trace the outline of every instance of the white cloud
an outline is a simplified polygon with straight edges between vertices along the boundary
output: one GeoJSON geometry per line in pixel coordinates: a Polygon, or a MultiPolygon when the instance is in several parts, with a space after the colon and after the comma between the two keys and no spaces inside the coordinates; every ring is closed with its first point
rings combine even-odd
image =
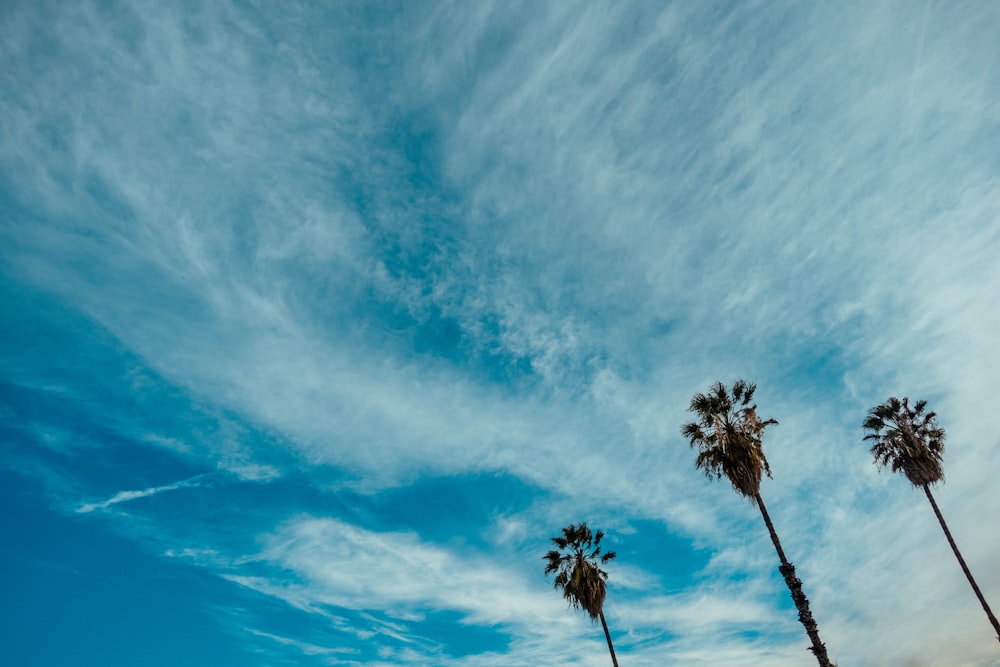
{"type": "MultiPolygon", "coordinates": [[[[246,628],[246,631],[253,635],[271,640],[280,644],[293,647],[300,651],[305,655],[322,655],[353,654],[358,653],[356,649],[343,648],[337,647],[326,647],[299,641],[294,639],[277,635],[252,628],[246,628]]],[[[338,661],[329,664],[340,664],[338,661]]]]}
{"type": "Polygon", "coordinates": [[[82,504],[75,510],[79,513],[87,513],[108,508],[117,504],[151,496],[156,494],[200,485],[206,476],[202,474],[166,485],[139,490],[124,490],[117,493],[109,499],[99,502],[82,504]]]}
{"type": "MultiPolygon", "coordinates": [[[[465,552],[421,541],[417,534],[409,531],[375,532],[334,519],[301,516],[279,527],[264,540],[263,550],[248,563],[267,562],[294,576],[279,585],[267,577],[227,575],[236,583],[283,600],[297,608],[333,618],[340,628],[344,622],[329,610],[362,611],[370,624],[369,640],[400,660],[392,646],[379,643],[378,634],[412,646],[411,661],[424,662],[430,654],[439,664],[516,665],[542,662],[553,664],[601,664],[604,649],[599,627],[587,623],[583,614],[570,611],[562,597],[539,577],[527,578],[524,559],[511,559],[509,550],[490,553],[465,552]],[[504,653],[478,652],[455,660],[420,638],[420,624],[428,613],[459,610],[462,623],[498,628],[511,635],[510,649],[504,653]]],[[[740,633],[748,632],[793,635],[798,630],[792,615],[776,613],[765,600],[775,593],[752,582],[736,593],[711,584],[680,595],[649,594],[647,589],[656,588],[650,575],[632,566],[613,563],[612,584],[606,610],[616,644],[635,664],[652,665],[683,656],[693,664],[708,664],[716,651],[746,660],[770,656],[779,664],[795,664],[794,652],[746,644],[740,633]],[[696,638],[713,640],[696,650],[696,638]]]]}
{"type": "Polygon", "coordinates": [[[507,572],[489,566],[477,556],[463,559],[442,548],[421,542],[416,534],[410,532],[376,533],[337,520],[303,517],[280,528],[270,539],[260,556],[297,573],[310,583],[312,592],[322,603],[358,609],[388,610],[390,615],[399,616],[420,609],[456,609],[464,612],[466,621],[487,624],[508,623],[533,613],[537,607],[550,608],[550,597],[529,592],[518,567],[507,572]]]}
{"type": "MultiPolygon", "coordinates": [[[[5,44],[18,100],[4,103],[3,169],[35,219],[3,221],[5,272],[56,293],[97,320],[173,383],[288,439],[305,465],[341,465],[370,493],[429,474],[503,469],[553,493],[551,505],[503,524],[500,544],[516,544],[528,530],[573,513],[658,519],[715,554],[702,575],[712,583],[739,573],[753,591],[773,579],[772,548],[755,510],[693,470],[691,453],[677,434],[691,393],[740,376],[759,382],[761,411],[780,420],[766,444],[775,475],[763,492],[832,651],[847,665],[897,664],[924,659],[988,665],[989,630],[921,499],[901,480],[875,475],[860,437],[864,411],[893,392],[930,398],[950,436],[941,504],[989,598],[1000,595],[988,522],[1000,512],[992,473],[1000,463],[989,397],[1000,367],[993,339],[1000,328],[996,177],[997,86],[996,9],[870,6],[737,8],[720,17],[703,8],[525,6],[512,23],[500,5],[458,3],[428,13],[384,48],[399,66],[372,78],[314,34],[257,62],[254,50],[275,46],[216,17],[202,16],[204,40],[191,40],[169,8],[143,7],[144,39],[130,46],[112,38],[99,16],[82,9],[54,17],[52,33],[67,50],[60,67],[30,63],[24,36],[5,44]],[[534,373],[515,387],[499,386],[462,364],[414,352],[378,310],[382,303],[418,320],[434,309],[455,320],[474,350],[528,363],[534,373]],[[407,187],[410,165],[385,127],[418,110],[430,116],[438,194],[407,187]],[[387,246],[422,256],[421,271],[393,268],[387,246]],[[83,70],[90,84],[70,106],[60,102],[83,70]],[[45,123],[69,128],[53,149],[45,123]],[[104,212],[119,205],[130,212],[119,219],[104,212]]],[[[264,555],[303,576],[309,587],[282,595],[405,614],[411,608],[457,609],[476,622],[515,623],[524,606],[547,618],[551,608],[527,586],[480,600],[464,594],[465,587],[501,588],[507,572],[483,563],[487,580],[449,579],[458,557],[409,533],[377,534],[334,520],[295,520],[276,533],[264,555]],[[358,564],[369,553],[376,567],[370,579],[320,562],[316,549],[358,564]],[[396,568],[400,558],[427,577],[413,582],[396,568]]],[[[682,595],[655,599],[658,617],[685,633],[674,653],[697,665],[693,642],[712,643],[727,598],[701,599],[696,584],[682,595]],[[685,626],[664,610],[675,604],[718,621],[685,626]]],[[[216,464],[245,479],[273,479],[282,472],[233,440],[212,444],[216,464]]],[[[771,643],[733,638],[716,665],[799,660],[771,643]]],[[[82,513],[179,487],[167,484],[80,506],[82,513]]],[[[774,598],[752,597],[737,617],[774,618],[774,598]]],[[[637,644],[636,660],[654,658],[637,644]]]]}

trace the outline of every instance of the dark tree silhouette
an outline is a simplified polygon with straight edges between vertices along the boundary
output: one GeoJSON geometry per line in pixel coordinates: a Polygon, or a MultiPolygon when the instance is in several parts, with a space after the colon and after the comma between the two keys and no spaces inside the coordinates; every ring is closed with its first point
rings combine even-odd
{"type": "Polygon", "coordinates": [[[551,538],[559,550],[551,550],[543,557],[547,561],[545,575],[556,573],[554,587],[563,589],[563,595],[574,609],[582,608],[593,621],[600,620],[603,628],[614,667],[618,665],[612,641],[603,612],[603,605],[606,595],[606,581],[609,575],[599,567],[617,556],[614,551],[601,554],[600,543],[604,536],[603,532],[592,533],[584,522],[578,526],[571,524],[562,530],[562,535],[551,538]]]}
{"type": "Polygon", "coordinates": [[[707,394],[694,394],[689,409],[699,420],[683,425],[682,433],[699,452],[695,466],[704,471],[707,476],[719,479],[725,476],[732,484],[736,492],[746,497],[759,508],[780,561],[779,571],[783,576],[799,615],[799,619],[811,641],[811,649],[821,667],[832,667],[802,587],[802,581],[796,577],[794,566],[788,561],[760,493],[760,484],[763,474],[772,475],[762,448],[762,435],[766,427],[778,422],[773,419],[761,420],[752,401],[756,386],[739,379],[734,385],[731,394],[721,382],[715,383],[707,394]]]}
{"type": "Polygon", "coordinates": [[[937,426],[936,412],[925,412],[926,401],[919,400],[911,408],[908,398],[890,397],[886,402],[871,409],[862,427],[871,432],[863,439],[872,441],[871,452],[879,469],[890,466],[893,472],[902,472],[913,486],[923,489],[960,566],[1000,640],[1000,624],[990,608],[958,548],[931,492],[930,486],[944,481],[943,460],[945,431],[937,426]]]}

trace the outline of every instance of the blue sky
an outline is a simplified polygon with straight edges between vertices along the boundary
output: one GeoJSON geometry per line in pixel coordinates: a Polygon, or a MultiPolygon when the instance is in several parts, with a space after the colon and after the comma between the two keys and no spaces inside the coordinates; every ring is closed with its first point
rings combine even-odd
{"type": "Polygon", "coordinates": [[[761,415],[778,419],[764,443],[774,475],[761,489],[833,658],[844,665],[996,665],[997,643],[920,492],[872,465],[860,426],[867,409],[895,394],[928,399],[949,436],[940,505],[986,597],[1000,607],[995,383],[1000,372],[1000,6],[993,2],[684,3],[448,2],[252,3],[12,2],[0,6],[0,583],[0,657],[10,665],[606,665],[601,629],[570,609],[541,572],[549,538],[571,521],[605,529],[613,550],[606,612],[622,665],[808,665],[813,663],[757,509],[694,469],[694,455],[679,433],[690,397],[716,381],[756,381],[761,415]]]}

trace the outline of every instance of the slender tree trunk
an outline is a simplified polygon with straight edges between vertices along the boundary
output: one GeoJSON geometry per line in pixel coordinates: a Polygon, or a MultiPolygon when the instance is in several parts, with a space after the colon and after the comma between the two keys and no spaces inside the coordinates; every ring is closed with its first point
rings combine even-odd
{"type": "Polygon", "coordinates": [[[613,646],[608,627],[602,609],[599,613],[600,618],[606,638],[614,667],[618,667],[616,656],[613,646]]]}
{"type": "Polygon", "coordinates": [[[809,650],[813,652],[817,659],[820,667],[832,667],[825,646],[820,639],[817,625],[810,611],[808,600],[802,590],[802,581],[795,576],[794,566],[787,560],[778,537],[761,496],[757,493],[754,498],[760,510],[781,563],[779,570],[785,580],[799,614],[799,620],[803,624],[812,644],[809,650]]]}
{"type": "Polygon", "coordinates": [[[930,490],[929,485],[924,484],[923,488],[938,520],[953,551],[966,577],[973,589],[989,620],[997,634],[998,641],[1000,641],[1000,624],[990,608],[986,600],[973,577],[952,536],[934,498],[930,490]]]}

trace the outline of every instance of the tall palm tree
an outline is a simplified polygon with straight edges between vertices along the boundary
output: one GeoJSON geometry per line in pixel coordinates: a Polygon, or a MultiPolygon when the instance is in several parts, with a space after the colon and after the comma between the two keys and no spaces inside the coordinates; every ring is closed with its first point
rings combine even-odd
{"type": "Polygon", "coordinates": [[[545,575],[556,573],[554,587],[563,589],[563,595],[574,609],[582,608],[589,616],[592,621],[600,620],[605,634],[614,667],[618,665],[610,634],[603,612],[608,574],[599,567],[615,558],[615,552],[601,553],[600,543],[605,534],[600,530],[593,534],[584,522],[576,526],[572,524],[562,530],[562,535],[551,538],[559,550],[551,550],[543,557],[547,561],[545,575]]]}
{"type": "Polygon", "coordinates": [[[893,472],[902,472],[913,486],[923,489],[954,553],[962,569],[1000,640],[1000,625],[973,577],[957,546],[930,490],[931,485],[944,481],[943,462],[945,431],[937,426],[936,412],[925,412],[926,401],[920,400],[911,407],[907,398],[890,397],[886,402],[870,410],[863,424],[863,428],[871,432],[863,439],[874,441],[870,450],[880,469],[889,464],[893,472]]]}
{"type": "Polygon", "coordinates": [[[780,561],[779,570],[785,580],[799,614],[799,619],[811,641],[811,649],[821,667],[831,667],[826,648],[820,639],[817,625],[810,611],[808,601],[802,590],[802,581],[796,577],[794,567],[787,559],[760,493],[760,484],[763,474],[772,475],[762,448],[762,435],[766,427],[778,422],[773,419],[761,420],[756,413],[756,406],[752,401],[756,386],[741,380],[734,383],[731,394],[721,381],[713,385],[707,394],[695,394],[688,409],[697,415],[698,421],[685,424],[681,432],[699,452],[695,466],[704,471],[707,476],[719,479],[725,476],[732,484],[736,492],[746,497],[759,508],[780,561]]]}

